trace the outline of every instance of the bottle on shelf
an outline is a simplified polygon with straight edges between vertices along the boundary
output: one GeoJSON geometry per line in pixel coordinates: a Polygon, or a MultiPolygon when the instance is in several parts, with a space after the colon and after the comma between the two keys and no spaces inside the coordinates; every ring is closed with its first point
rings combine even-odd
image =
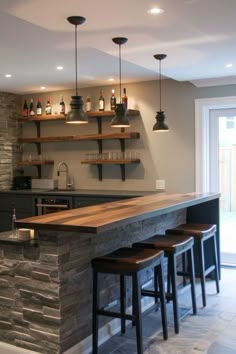
{"type": "Polygon", "coordinates": [[[112,89],[112,92],[110,100],[110,107],[112,111],[114,111],[116,106],[116,102],[115,91],[116,90],[112,89]]]}
{"type": "Polygon", "coordinates": [[[23,115],[24,117],[28,117],[29,112],[28,107],[27,101],[25,99],[23,107],[23,115]]]}
{"type": "Polygon", "coordinates": [[[65,114],[65,105],[64,101],[63,96],[61,96],[60,107],[60,114],[65,114]]]}
{"type": "Polygon", "coordinates": [[[122,103],[124,104],[126,111],[128,107],[128,98],[126,92],[126,88],[124,88],[123,91],[122,99],[122,103]]]}
{"type": "Polygon", "coordinates": [[[105,109],[105,99],[104,99],[102,91],[100,91],[99,104],[99,111],[104,111],[105,109]]]}
{"type": "Polygon", "coordinates": [[[91,110],[91,101],[90,97],[87,97],[85,104],[86,110],[86,112],[90,112],[91,110]]]}
{"type": "Polygon", "coordinates": [[[42,115],[42,106],[40,97],[38,97],[37,105],[36,109],[37,115],[42,115]]]}
{"type": "Polygon", "coordinates": [[[30,105],[29,114],[30,116],[34,116],[35,114],[34,108],[33,99],[30,99],[30,105]]]}
{"type": "Polygon", "coordinates": [[[47,101],[45,108],[45,111],[46,115],[50,115],[52,112],[52,107],[50,102],[50,98],[48,96],[47,101]]]}

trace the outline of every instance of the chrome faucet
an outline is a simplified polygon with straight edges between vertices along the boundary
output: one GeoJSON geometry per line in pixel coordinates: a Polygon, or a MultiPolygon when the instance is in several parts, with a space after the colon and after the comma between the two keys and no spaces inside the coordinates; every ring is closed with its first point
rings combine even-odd
{"type": "Polygon", "coordinates": [[[66,173],[66,189],[68,189],[68,190],[72,187],[72,183],[70,181],[69,174],[69,170],[68,165],[64,162],[59,162],[58,166],[57,167],[57,176],[60,176],[61,171],[62,172],[66,173]],[[65,169],[61,169],[61,168],[63,165],[65,169]]]}

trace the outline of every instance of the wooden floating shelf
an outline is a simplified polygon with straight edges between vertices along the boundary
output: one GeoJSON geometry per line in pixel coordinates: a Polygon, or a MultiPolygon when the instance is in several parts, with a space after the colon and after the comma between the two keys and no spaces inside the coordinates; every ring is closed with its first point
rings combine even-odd
{"type": "MultiPolygon", "coordinates": [[[[62,115],[59,114],[55,115],[46,115],[23,117],[18,118],[18,121],[25,122],[34,122],[49,121],[64,120],[65,122],[66,116],[67,115],[60,114],[62,115]]],[[[108,117],[112,117],[115,116],[115,112],[113,111],[94,111],[92,112],[86,112],[87,116],[90,118],[104,117],[104,118],[108,117]]],[[[127,112],[127,116],[136,116],[140,114],[139,110],[128,109],[127,112]]]]}
{"type": "Polygon", "coordinates": [[[54,163],[54,161],[50,160],[27,160],[25,161],[21,161],[17,162],[17,165],[26,165],[24,166],[31,165],[39,166],[44,165],[53,165],[54,163]]]}
{"type": "Polygon", "coordinates": [[[79,141],[105,140],[122,139],[137,139],[140,137],[140,133],[136,132],[125,132],[123,133],[99,134],[80,135],[76,136],[63,136],[47,137],[25,138],[18,138],[18,142],[21,143],[39,143],[48,142],[79,141]]]}
{"type": "Polygon", "coordinates": [[[131,159],[123,160],[125,159],[122,159],[118,160],[82,160],[81,163],[82,164],[94,165],[97,166],[98,172],[98,176],[100,181],[104,180],[103,179],[103,165],[118,165],[120,166],[121,176],[122,181],[125,181],[126,177],[125,176],[125,166],[128,165],[132,164],[136,164],[140,163],[140,159],[131,159]]]}
{"type": "Polygon", "coordinates": [[[140,163],[140,159],[128,159],[126,160],[82,160],[81,163],[82,164],[102,165],[105,164],[114,164],[123,165],[136,163],[140,163]]]}

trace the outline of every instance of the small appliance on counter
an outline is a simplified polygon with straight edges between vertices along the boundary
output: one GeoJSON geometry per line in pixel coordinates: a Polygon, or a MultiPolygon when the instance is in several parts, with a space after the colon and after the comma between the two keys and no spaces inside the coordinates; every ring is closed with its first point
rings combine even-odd
{"type": "Polygon", "coordinates": [[[27,189],[31,189],[31,184],[32,178],[29,176],[14,176],[13,179],[12,189],[15,190],[27,189]]]}

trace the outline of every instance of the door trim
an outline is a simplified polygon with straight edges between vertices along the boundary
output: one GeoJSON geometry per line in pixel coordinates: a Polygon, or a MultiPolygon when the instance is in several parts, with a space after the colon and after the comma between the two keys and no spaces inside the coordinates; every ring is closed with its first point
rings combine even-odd
{"type": "Polygon", "coordinates": [[[196,99],[195,102],[195,192],[210,192],[210,146],[209,142],[210,112],[211,109],[236,108],[236,96],[232,96],[228,97],[221,97],[202,99],[196,99]]]}

